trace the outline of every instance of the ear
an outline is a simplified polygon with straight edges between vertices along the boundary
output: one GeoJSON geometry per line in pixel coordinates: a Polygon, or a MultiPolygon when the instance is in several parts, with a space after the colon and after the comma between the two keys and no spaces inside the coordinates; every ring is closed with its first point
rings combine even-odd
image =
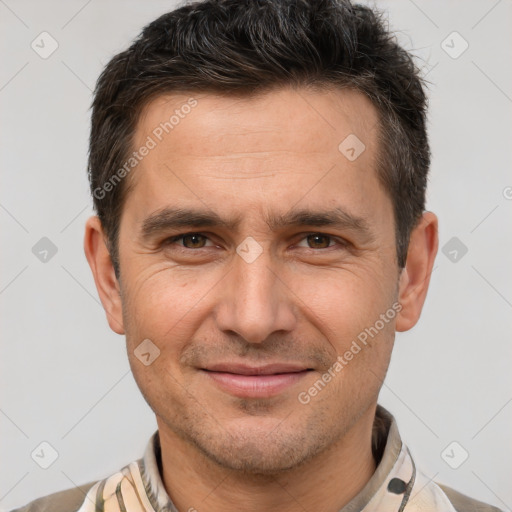
{"type": "Polygon", "coordinates": [[[122,315],[122,306],[120,288],[112,263],[109,251],[105,242],[106,238],[98,216],[93,216],[87,220],[85,229],[84,246],[85,254],[93,274],[97,290],[101,301],[106,313],[108,322],[112,330],[118,334],[125,334],[122,315]]]}
{"type": "Polygon", "coordinates": [[[400,332],[409,330],[416,324],[419,319],[427,293],[431,274],[438,247],[438,218],[431,212],[425,212],[419,220],[416,226],[411,233],[407,256],[406,266],[401,273],[399,283],[399,301],[402,306],[396,321],[396,330],[400,332]]]}

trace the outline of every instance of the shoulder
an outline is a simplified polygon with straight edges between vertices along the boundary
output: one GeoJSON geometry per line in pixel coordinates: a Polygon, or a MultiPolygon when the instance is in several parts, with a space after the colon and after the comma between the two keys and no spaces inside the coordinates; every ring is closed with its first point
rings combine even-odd
{"type": "Polygon", "coordinates": [[[80,486],[51,494],[37,499],[20,508],[10,511],[13,512],[76,512],[80,507],[84,501],[88,490],[97,482],[95,481],[80,486]]]}
{"type": "Polygon", "coordinates": [[[501,509],[469,497],[443,484],[436,483],[442,490],[448,498],[457,512],[503,512],[501,509]]]}

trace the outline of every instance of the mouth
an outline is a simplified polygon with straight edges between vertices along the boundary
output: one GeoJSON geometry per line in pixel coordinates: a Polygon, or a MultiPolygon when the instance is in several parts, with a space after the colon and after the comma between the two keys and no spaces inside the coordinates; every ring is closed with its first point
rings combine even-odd
{"type": "Polygon", "coordinates": [[[206,368],[201,368],[201,372],[219,388],[223,391],[241,398],[269,398],[283,392],[306,377],[313,369],[300,365],[285,363],[277,363],[260,366],[253,366],[230,363],[220,363],[222,364],[211,365],[206,368]]]}

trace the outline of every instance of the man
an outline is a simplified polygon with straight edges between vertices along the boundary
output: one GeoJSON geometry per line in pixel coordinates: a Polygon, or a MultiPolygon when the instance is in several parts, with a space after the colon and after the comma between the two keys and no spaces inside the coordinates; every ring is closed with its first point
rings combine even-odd
{"type": "Polygon", "coordinates": [[[410,330],[419,319],[438,246],[437,217],[423,208],[430,157],[425,125],[426,99],[417,68],[371,9],[339,0],[209,0],[181,7],[149,24],[131,47],[111,60],[98,81],[93,105],[89,173],[96,214],[86,224],[85,250],[111,329],[126,337],[130,366],[143,395],[155,413],[158,426],[142,458],[106,478],[31,502],[22,511],[274,511],[457,512],[498,510],[429,480],[416,466],[399,435],[393,416],[376,402],[390,361],[396,331],[410,330]]]}

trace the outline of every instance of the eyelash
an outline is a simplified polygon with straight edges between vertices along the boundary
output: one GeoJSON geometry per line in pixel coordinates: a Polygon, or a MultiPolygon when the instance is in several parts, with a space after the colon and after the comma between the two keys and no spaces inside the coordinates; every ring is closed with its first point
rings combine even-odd
{"type": "MultiPolygon", "coordinates": [[[[331,241],[337,242],[342,248],[347,248],[350,243],[341,238],[330,235],[325,233],[317,232],[311,232],[303,235],[300,241],[306,239],[310,236],[316,235],[327,238],[331,241]]],[[[163,242],[164,245],[171,245],[180,240],[183,240],[185,236],[195,235],[199,235],[211,241],[207,235],[203,233],[199,232],[187,232],[167,238],[163,242]]],[[[317,252],[323,250],[331,249],[335,246],[329,246],[329,247],[318,249],[308,247],[307,249],[317,252]]],[[[192,251],[197,251],[208,247],[202,247],[195,249],[182,246],[179,248],[192,251]]]]}

